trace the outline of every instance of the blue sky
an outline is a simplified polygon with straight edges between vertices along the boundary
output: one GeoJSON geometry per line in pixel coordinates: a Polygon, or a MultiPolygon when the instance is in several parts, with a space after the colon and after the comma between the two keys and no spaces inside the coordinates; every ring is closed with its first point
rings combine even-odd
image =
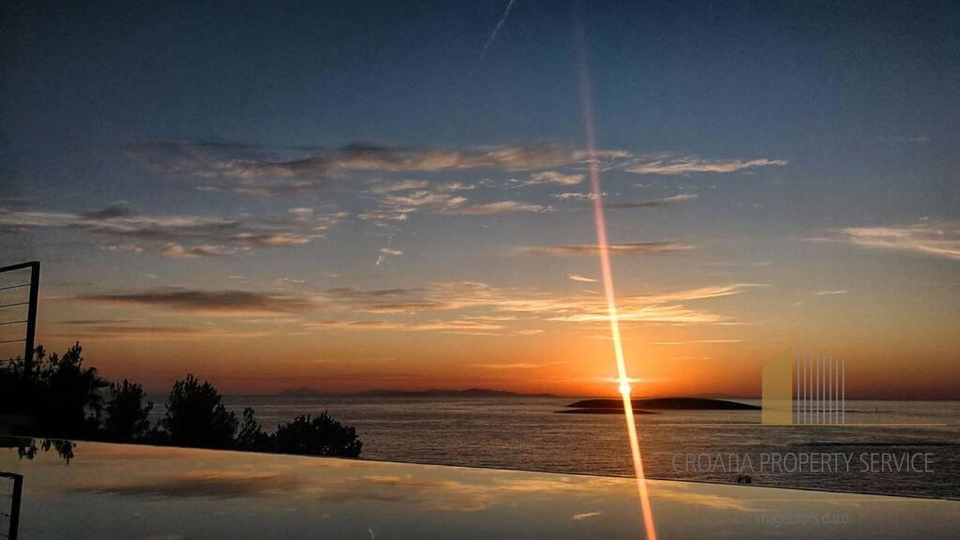
{"type": "MultiPolygon", "coordinates": [[[[404,386],[486,384],[527,388],[598,389],[612,366],[593,312],[598,277],[578,81],[576,27],[584,28],[607,204],[611,240],[623,246],[614,260],[618,292],[639,311],[628,332],[637,369],[654,373],[665,391],[752,390],[721,372],[747,373],[791,343],[830,349],[880,365],[876,381],[863,391],[898,393],[892,363],[876,354],[891,349],[932,366],[907,384],[949,394],[934,372],[956,367],[955,305],[960,255],[957,184],[959,8],[950,2],[699,2],[585,3],[518,0],[484,56],[477,61],[507,2],[248,3],[163,3],[21,4],[2,8],[3,64],[0,227],[4,263],[34,257],[45,263],[44,331],[52,344],[83,337],[110,372],[162,381],[190,365],[190,352],[230,340],[245,380],[235,388],[260,390],[283,386],[257,367],[273,341],[285,341],[297,361],[279,371],[316,377],[373,359],[354,377],[404,386]],[[472,370],[455,370],[449,356],[464,345],[470,342],[472,370]],[[136,370],[121,360],[134,342],[164,346],[140,348],[136,370]],[[703,383],[690,382],[689,372],[710,372],[703,383]],[[370,303],[389,296],[393,309],[370,303]],[[173,360],[168,349],[184,340],[173,360]]],[[[209,377],[224,376],[224,366],[209,364],[209,377]]]]}

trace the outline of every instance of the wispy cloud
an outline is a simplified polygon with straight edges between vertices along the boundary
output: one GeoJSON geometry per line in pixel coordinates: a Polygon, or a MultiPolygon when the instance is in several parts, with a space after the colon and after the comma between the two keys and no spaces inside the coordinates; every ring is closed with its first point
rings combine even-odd
{"type": "Polygon", "coordinates": [[[690,289],[662,293],[658,293],[651,295],[630,295],[625,298],[638,299],[653,298],[661,302],[668,301],[673,302],[678,301],[699,300],[711,298],[717,298],[739,294],[750,288],[767,287],[767,284],[759,283],[736,283],[732,284],[707,286],[690,289]]]}
{"type": "Polygon", "coordinates": [[[415,212],[451,215],[497,215],[515,213],[543,212],[552,211],[552,207],[511,200],[477,203],[471,203],[467,197],[455,193],[468,190],[464,184],[445,184],[424,189],[413,188],[411,183],[402,187],[394,186],[385,192],[378,202],[378,207],[367,212],[361,213],[358,217],[363,220],[378,222],[389,222],[404,221],[415,212]]]}
{"type": "Polygon", "coordinates": [[[723,344],[740,343],[744,341],[740,339],[702,339],[701,340],[671,341],[654,342],[653,345],[668,346],[675,346],[693,344],[723,344]]]}
{"type": "MultiPolygon", "coordinates": [[[[501,288],[478,282],[438,282],[423,287],[371,289],[341,287],[318,291],[278,294],[253,291],[169,288],[100,293],[71,297],[75,301],[151,309],[156,308],[185,313],[230,316],[251,314],[288,315],[290,325],[308,329],[430,331],[485,335],[503,334],[532,335],[545,331],[541,325],[551,323],[594,323],[608,321],[606,305],[601,295],[585,293],[563,294],[531,288],[501,288]]],[[[728,317],[713,311],[692,307],[687,303],[739,294],[757,285],[744,283],[708,286],[692,289],[618,297],[623,323],[722,324],[731,321],[728,317]]]]}
{"type": "Polygon", "coordinates": [[[446,320],[432,320],[425,322],[392,321],[384,320],[332,320],[309,322],[306,326],[313,329],[364,330],[429,331],[481,335],[492,335],[499,334],[499,330],[504,329],[503,325],[470,320],[450,319],[446,320]]]}
{"type": "Polygon", "coordinates": [[[494,215],[514,213],[537,213],[554,211],[552,207],[526,203],[510,200],[501,201],[460,206],[443,210],[439,213],[461,215],[494,215]]]}
{"type": "Polygon", "coordinates": [[[674,205],[695,199],[699,196],[695,194],[680,194],[673,196],[664,198],[648,200],[628,202],[604,202],[604,207],[612,209],[650,208],[669,206],[674,205]]]}
{"type": "Polygon", "coordinates": [[[223,246],[209,245],[200,245],[188,247],[175,243],[169,243],[156,250],[157,254],[168,257],[183,258],[217,257],[226,255],[230,253],[223,246]]]}
{"type": "Polygon", "coordinates": [[[0,227],[25,230],[37,228],[70,228],[119,237],[168,240],[202,236],[235,230],[241,227],[241,222],[234,220],[194,216],[142,216],[128,208],[113,206],[94,212],[15,211],[0,209],[0,227]]]}
{"type": "Polygon", "coordinates": [[[598,280],[591,278],[583,276],[576,274],[570,274],[567,278],[573,281],[593,283],[598,280]]]}
{"type": "Polygon", "coordinates": [[[566,192],[562,193],[558,193],[551,195],[555,198],[561,200],[565,200],[592,201],[597,197],[592,193],[566,192]]]}
{"type": "Polygon", "coordinates": [[[362,220],[381,224],[389,222],[395,222],[406,221],[415,210],[412,208],[400,208],[396,209],[390,208],[380,208],[360,213],[356,216],[362,220]]]}
{"type": "Polygon", "coordinates": [[[639,174],[678,175],[698,173],[730,173],[758,167],[783,166],[788,164],[787,160],[767,159],[741,160],[737,159],[704,159],[693,156],[674,157],[657,156],[644,158],[636,158],[625,167],[626,171],[639,174]]]}
{"type": "Polygon", "coordinates": [[[532,369],[540,368],[544,367],[544,364],[530,363],[511,363],[497,364],[486,363],[484,364],[474,364],[474,366],[485,369],[498,370],[532,369]]]}
{"type": "Polygon", "coordinates": [[[511,181],[521,186],[526,186],[546,184],[565,185],[576,185],[582,183],[585,177],[583,174],[565,174],[553,171],[546,171],[533,173],[528,177],[524,179],[516,179],[511,181]]]}
{"type": "Polygon", "coordinates": [[[452,183],[439,184],[436,188],[437,190],[442,191],[448,192],[453,191],[470,191],[476,189],[477,185],[473,184],[469,184],[462,182],[450,182],[452,183]]]}
{"type": "Polygon", "coordinates": [[[277,247],[307,244],[319,236],[314,234],[310,235],[292,233],[288,232],[273,232],[257,233],[245,232],[228,236],[224,239],[230,242],[252,247],[277,247]]]}
{"type": "MultiPolygon", "coordinates": [[[[398,289],[369,289],[341,288],[331,289],[320,294],[315,298],[328,310],[385,315],[414,315],[426,312],[465,312],[473,315],[459,315],[458,319],[499,326],[526,321],[587,322],[607,320],[606,306],[602,298],[593,294],[559,295],[544,291],[512,288],[506,289],[475,282],[443,282],[420,288],[398,289]]],[[[625,321],[642,322],[719,322],[727,319],[715,313],[684,307],[684,303],[739,294],[760,284],[739,283],[652,294],[620,296],[618,300],[625,321]]],[[[358,322],[355,326],[371,325],[371,323],[358,322]]]]}
{"type": "Polygon", "coordinates": [[[145,251],[142,246],[134,244],[110,244],[101,246],[100,245],[101,249],[109,251],[126,252],[133,253],[142,253],[145,251]]]}
{"type": "MultiPolygon", "coordinates": [[[[406,172],[435,172],[483,169],[506,171],[540,171],[514,181],[521,185],[551,184],[572,185],[582,183],[584,175],[541,170],[584,164],[590,155],[585,150],[549,143],[515,144],[453,148],[416,148],[354,144],[338,148],[298,147],[274,148],[264,146],[214,141],[162,141],[128,145],[128,152],[154,172],[233,181],[233,183],[204,186],[207,190],[266,195],[324,188],[331,179],[340,178],[353,171],[406,172]]],[[[602,170],[620,169],[640,174],[728,173],[752,168],[787,165],[786,159],[709,159],[665,153],[636,156],[623,150],[606,150],[597,153],[602,170]]]]}
{"type": "Polygon", "coordinates": [[[369,189],[370,193],[378,194],[391,193],[399,191],[405,191],[417,189],[423,189],[429,187],[430,183],[424,180],[404,180],[402,181],[378,183],[369,189]]]}
{"type": "Polygon", "coordinates": [[[824,290],[813,293],[818,296],[839,295],[846,294],[848,291],[844,289],[837,290],[824,290]]]}
{"type": "Polygon", "coordinates": [[[164,288],[138,292],[81,295],[74,298],[81,301],[109,305],[133,305],[145,307],[154,307],[172,310],[202,313],[241,314],[261,313],[268,314],[301,312],[316,306],[305,297],[270,294],[236,290],[211,291],[180,288],[164,288]]]}
{"type": "MultiPolygon", "coordinates": [[[[650,322],[688,324],[702,324],[717,323],[727,319],[719,314],[707,311],[687,308],[679,305],[652,305],[648,306],[620,306],[617,320],[622,323],[633,322],[650,322]]],[[[579,323],[606,323],[610,321],[610,315],[604,311],[597,310],[591,312],[557,316],[549,318],[550,321],[579,323]]]]}
{"type": "MultiPolygon", "coordinates": [[[[636,201],[620,201],[604,200],[603,208],[616,209],[655,208],[675,205],[693,200],[699,197],[697,194],[680,194],[662,198],[636,201]]],[[[597,197],[591,193],[564,192],[552,194],[552,197],[564,201],[592,201],[597,197]]],[[[583,207],[589,207],[589,204],[582,204],[583,207]]]]}
{"type": "Polygon", "coordinates": [[[328,306],[348,311],[384,314],[406,314],[427,311],[439,311],[455,309],[460,306],[450,300],[445,299],[426,288],[363,289],[350,287],[339,287],[330,289],[318,294],[318,298],[324,301],[328,306]]]}
{"type": "Polygon", "coordinates": [[[396,209],[405,209],[412,210],[420,208],[424,208],[441,211],[455,208],[464,204],[467,200],[465,197],[452,195],[448,193],[443,193],[427,190],[419,190],[400,195],[390,195],[382,200],[383,205],[396,209]]]}
{"type": "Polygon", "coordinates": [[[109,325],[86,326],[80,330],[72,329],[67,333],[54,334],[55,336],[70,339],[112,340],[140,340],[144,339],[187,340],[215,338],[248,338],[270,336],[277,336],[276,332],[258,331],[245,331],[215,328],[191,327],[139,326],[109,325]]]}
{"type": "Polygon", "coordinates": [[[469,191],[476,189],[476,185],[462,182],[454,182],[435,184],[425,180],[401,180],[403,181],[377,182],[367,191],[373,194],[387,194],[406,191],[421,190],[433,190],[440,192],[469,191]]]}
{"type": "Polygon", "coordinates": [[[237,180],[282,179],[320,180],[338,177],[349,171],[422,172],[457,171],[475,169],[490,169],[508,171],[534,170],[565,165],[583,160],[586,154],[578,150],[551,144],[508,145],[460,148],[408,148],[353,144],[338,149],[302,148],[270,149],[261,146],[203,142],[155,142],[128,146],[129,151],[155,172],[237,180]]]}
{"type": "Polygon", "coordinates": [[[841,233],[844,240],[858,246],[893,250],[960,261],[960,224],[954,223],[923,223],[912,225],[843,228],[841,233]]]}
{"type": "Polygon", "coordinates": [[[70,229],[103,236],[146,242],[149,249],[139,244],[108,244],[106,248],[139,253],[149,251],[164,256],[182,258],[194,258],[224,256],[251,249],[291,246],[309,243],[346,216],[342,213],[316,215],[310,208],[294,208],[286,216],[258,219],[234,219],[204,216],[166,215],[143,215],[126,206],[113,206],[94,212],[20,211],[0,209],[0,230],[26,231],[48,229],[70,229]]]}
{"type": "Polygon", "coordinates": [[[524,370],[544,368],[567,364],[567,362],[554,362],[532,363],[487,363],[473,364],[473,366],[484,369],[509,371],[512,370],[524,370]]]}
{"type": "Polygon", "coordinates": [[[328,184],[324,181],[316,180],[263,179],[265,180],[244,179],[235,183],[212,185],[208,184],[196,186],[197,191],[216,193],[230,193],[240,195],[265,197],[286,196],[295,196],[306,192],[325,188],[328,184]]]}
{"type": "Polygon", "coordinates": [[[137,321],[134,319],[69,319],[67,320],[55,321],[55,324],[60,325],[78,326],[99,325],[113,325],[130,323],[137,321]]]}
{"type": "MultiPolygon", "coordinates": [[[[695,249],[695,246],[672,242],[657,241],[653,242],[644,242],[612,244],[608,246],[608,250],[611,255],[638,255],[663,254],[688,251],[695,249]]],[[[557,246],[530,246],[517,248],[515,252],[523,254],[559,257],[582,256],[590,256],[597,255],[600,251],[600,245],[559,245],[557,246]]]]}

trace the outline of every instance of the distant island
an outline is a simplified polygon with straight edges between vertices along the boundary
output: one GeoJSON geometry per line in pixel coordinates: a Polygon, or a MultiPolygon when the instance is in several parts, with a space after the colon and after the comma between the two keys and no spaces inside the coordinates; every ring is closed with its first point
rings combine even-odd
{"type": "Polygon", "coordinates": [[[339,397],[405,397],[428,398],[477,398],[500,397],[557,397],[548,393],[520,393],[508,391],[479,388],[472,388],[463,390],[449,389],[430,389],[417,391],[413,390],[376,389],[347,394],[331,394],[307,388],[295,388],[282,391],[275,395],[283,397],[327,397],[335,395],[339,397]]]}
{"type": "Polygon", "coordinates": [[[326,397],[332,395],[328,393],[309,388],[288,388],[280,391],[272,395],[280,397],[326,397]]]}
{"type": "MultiPolygon", "coordinates": [[[[657,410],[762,410],[759,406],[732,401],[716,399],[691,397],[675,397],[673,398],[657,398],[632,400],[632,404],[635,414],[651,414],[650,409],[657,410]]],[[[568,408],[555,412],[571,414],[623,414],[623,401],[618,399],[589,399],[575,402],[566,406],[568,408]]]]}

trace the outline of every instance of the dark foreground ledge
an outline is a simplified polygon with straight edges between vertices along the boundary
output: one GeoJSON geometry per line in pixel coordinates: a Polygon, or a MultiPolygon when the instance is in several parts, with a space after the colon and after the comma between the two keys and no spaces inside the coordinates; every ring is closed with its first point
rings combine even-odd
{"type": "MultiPolygon", "coordinates": [[[[36,452],[32,459],[20,457],[16,448],[0,448],[0,470],[24,475],[19,539],[71,540],[106,539],[137,540],[162,538],[263,539],[473,539],[644,538],[636,487],[633,479],[537,473],[176,448],[76,442],[69,465],[54,450],[36,452]]],[[[732,538],[943,539],[960,537],[960,502],[668,481],[647,482],[658,538],[673,540],[727,537],[732,538]],[[812,517],[837,519],[838,523],[810,523],[812,517]]]]}

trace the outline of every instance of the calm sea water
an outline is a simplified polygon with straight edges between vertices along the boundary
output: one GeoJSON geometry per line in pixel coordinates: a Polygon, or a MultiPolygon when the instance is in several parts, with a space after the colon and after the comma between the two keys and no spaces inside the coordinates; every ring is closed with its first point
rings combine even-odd
{"type": "MultiPolygon", "coordinates": [[[[847,401],[846,424],[948,424],[944,426],[830,426],[778,427],[716,425],[678,428],[667,424],[686,423],[713,424],[760,423],[760,411],[670,411],[638,416],[645,469],[649,477],[714,482],[736,482],[737,471],[674,471],[673,461],[675,454],[750,454],[757,469],[761,453],[854,453],[851,471],[750,474],[752,484],[889,494],[960,498],[960,402],[847,401]],[[930,453],[931,473],[903,472],[859,473],[859,455],[873,453],[930,453]]],[[[233,411],[252,406],[267,430],[300,414],[316,414],[325,410],[339,420],[356,428],[364,444],[362,458],[376,460],[625,476],[633,473],[622,415],[557,414],[572,398],[485,398],[479,399],[230,397],[225,400],[233,411]]]]}

